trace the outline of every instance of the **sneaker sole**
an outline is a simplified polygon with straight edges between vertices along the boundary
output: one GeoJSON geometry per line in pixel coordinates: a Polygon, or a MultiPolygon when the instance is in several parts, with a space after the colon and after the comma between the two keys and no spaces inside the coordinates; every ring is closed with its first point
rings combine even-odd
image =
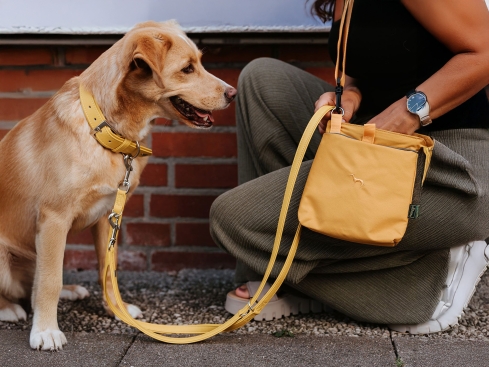
{"type": "MultiPolygon", "coordinates": [[[[318,313],[323,311],[323,306],[320,302],[310,299],[297,297],[289,294],[285,294],[276,300],[273,300],[268,303],[259,314],[254,317],[254,320],[258,321],[278,319],[292,315],[303,314],[307,314],[311,312],[318,313]]],[[[248,301],[249,300],[236,296],[235,291],[230,291],[227,295],[224,309],[234,315],[247,305],[248,301]]]]}
{"type": "MultiPolygon", "coordinates": [[[[436,320],[430,320],[424,323],[413,325],[403,325],[401,324],[387,325],[392,330],[403,333],[418,334],[427,334],[445,331],[450,329],[454,326],[458,324],[459,320],[464,314],[464,309],[467,308],[472,298],[481,279],[489,265],[487,261],[485,261],[471,291],[464,301],[461,312],[458,314],[450,315],[449,309],[436,320]]],[[[451,307],[455,308],[460,307],[454,303],[451,307]]],[[[462,282],[460,279],[458,286],[460,286],[462,282]]],[[[482,252],[485,259],[485,251],[482,252]]],[[[464,264],[464,271],[466,270],[464,264]]]]}

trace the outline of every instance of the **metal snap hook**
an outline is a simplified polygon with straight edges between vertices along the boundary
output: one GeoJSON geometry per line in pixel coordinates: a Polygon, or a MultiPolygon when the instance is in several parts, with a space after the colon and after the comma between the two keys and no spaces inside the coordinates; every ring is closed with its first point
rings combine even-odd
{"type": "Polygon", "coordinates": [[[336,108],[332,110],[331,113],[341,113],[343,117],[345,112],[344,109],[341,107],[334,107],[336,108]],[[340,112],[334,112],[338,110],[340,112]]]}

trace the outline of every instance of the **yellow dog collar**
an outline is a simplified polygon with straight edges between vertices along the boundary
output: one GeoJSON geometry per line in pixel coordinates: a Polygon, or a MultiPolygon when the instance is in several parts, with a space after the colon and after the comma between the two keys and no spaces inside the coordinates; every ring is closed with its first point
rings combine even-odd
{"type": "Polygon", "coordinates": [[[87,120],[92,130],[93,137],[105,148],[117,153],[127,154],[133,157],[140,156],[148,156],[152,154],[152,150],[144,146],[140,146],[138,142],[134,142],[125,138],[115,133],[107,121],[91,93],[89,92],[80,84],[80,89],[79,87],[81,105],[87,120]]]}

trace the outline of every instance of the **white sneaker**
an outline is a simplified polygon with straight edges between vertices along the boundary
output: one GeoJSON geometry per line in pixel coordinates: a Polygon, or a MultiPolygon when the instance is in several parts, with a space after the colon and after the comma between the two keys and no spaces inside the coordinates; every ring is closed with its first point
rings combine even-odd
{"type": "Polygon", "coordinates": [[[450,249],[450,260],[446,284],[442,292],[439,303],[432,316],[427,322],[411,325],[402,325],[400,324],[388,325],[390,329],[400,332],[415,334],[426,334],[438,332],[446,330],[457,324],[459,319],[463,313],[474,293],[477,285],[485,271],[489,262],[489,247],[485,241],[475,241],[466,245],[455,247],[450,249]]]}

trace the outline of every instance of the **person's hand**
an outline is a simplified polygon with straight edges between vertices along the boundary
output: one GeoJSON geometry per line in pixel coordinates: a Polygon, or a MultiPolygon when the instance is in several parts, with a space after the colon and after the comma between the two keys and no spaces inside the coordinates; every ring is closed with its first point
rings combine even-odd
{"type": "MultiPolygon", "coordinates": [[[[343,121],[349,122],[356,111],[357,111],[360,104],[361,96],[359,91],[355,87],[355,90],[346,89],[343,91],[341,107],[343,108],[344,112],[343,121]]],[[[327,92],[322,94],[319,98],[315,103],[315,112],[321,107],[327,105],[334,106],[336,102],[336,97],[334,92],[327,92]]],[[[318,127],[321,135],[325,132],[327,122],[330,118],[332,114],[328,113],[324,117],[321,121],[318,127]]]]}
{"type": "Polygon", "coordinates": [[[415,131],[421,127],[420,121],[418,116],[409,112],[406,107],[406,99],[404,98],[394,103],[382,112],[367,122],[375,124],[377,128],[405,134],[412,135],[415,131]]]}

